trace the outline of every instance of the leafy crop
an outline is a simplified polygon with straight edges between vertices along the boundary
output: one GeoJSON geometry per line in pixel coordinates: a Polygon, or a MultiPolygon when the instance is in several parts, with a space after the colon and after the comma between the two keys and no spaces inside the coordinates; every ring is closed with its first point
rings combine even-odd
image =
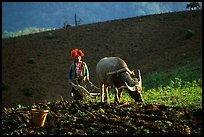
{"type": "MultiPolygon", "coordinates": [[[[157,89],[158,87],[165,86],[171,86],[170,82],[176,80],[174,79],[179,79],[184,82],[183,83],[183,84],[187,82],[193,82],[195,80],[199,81],[199,78],[201,81],[202,75],[202,65],[197,65],[196,62],[194,62],[192,63],[182,67],[179,67],[172,71],[167,73],[162,72],[158,73],[157,72],[149,74],[147,78],[144,80],[143,81],[144,89],[145,91],[151,89],[157,89]]],[[[178,82],[177,84],[179,84],[178,82]]],[[[182,84],[181,82],[180,84],[182,84]]]]}
{"type": "Polygon", "coordinates": [[[193,81],[192,83],[188,82],[184,82],[180,79],[179,78],[175,78],[175,80],[172,80],[169,86],[162,87],[162,86],[157,89],[151,89],[143,93],[145,94],[143,94],[145,102],[156,102],[162,104],[164,104],[168,106],[181,107],[201,108],[202,108],[202,89],[200,86],[201,79],[198,81],[193,81]],[[181,84],[184,83],[186,84],[181,84]]]}
{"type": "Polygon", "coordinates": [[[168,106],[181,107],[202,108],[202,67],[198,66],[193,63],[191,64],[186,65],[188,66],[181,67],[171,72],[167,73],[154,73],[150,75],[148,79],[144,82],[143,95],[145,102],[154,102],[166,105],[168,106]]]}

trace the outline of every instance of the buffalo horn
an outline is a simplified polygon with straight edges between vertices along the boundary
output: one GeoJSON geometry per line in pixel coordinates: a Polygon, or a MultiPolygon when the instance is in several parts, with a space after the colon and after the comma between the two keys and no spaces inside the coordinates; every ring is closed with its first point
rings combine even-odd
{"type": "Polygon", "coordinates": [[[138,70],[139,78],[139,86],[142,91],[142,81],[141,77],[140,70],[138,70]]]}
{"type": "Polygon", "coordinates": [[[136,88],[137,84],[133,86],[132,87],[127,84],[127,82],[125,82],[126,85],[130,91],[136,91],[136,88]]]}

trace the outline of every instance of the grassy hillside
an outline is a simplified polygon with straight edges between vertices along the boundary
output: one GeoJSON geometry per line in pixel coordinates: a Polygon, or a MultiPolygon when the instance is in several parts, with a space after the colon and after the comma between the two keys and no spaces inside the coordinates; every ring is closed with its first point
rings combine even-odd
{"type": "Polygon", "coordinates": [[[185,11],[154,15],[123,19],[73,27],[66,29],[61,29],[18,37],[16,38],[3,39],[2,44],[2,104],[5,106],[16,106],[17,104],[30,105],[34,103],[45,101],[52,101],[59,100],[62,95],[65,100],[71,100],[69,93],[71,88],[67,81],[67,71],[71,62],[70,51],[75,48],[82,49],[85,53],[83,60],[87,62],[90,71],[91,79],[95,85],[98,85],[95,74],[95,66],[100,59],[106,56],[118,56],[125,60],[131,70],[134,69],[136,73],[138,68],[142,71],[143,85],[146,89],[156,88],[171,81],[169,77],[174,78],[178,77],[185,81],[192,81],[201,78],[202,66],[202,11],[185,11]],[[172,73],[172,71],[179,69],[184,66],[187,67],[187,73],[180,75],[182,71],[176,71],[180,73],[172,73]],[[149,78],[153,75],[158,73],[161,77],[155,80],[149,78]],[[195,77],[194,72],[198,72],[195,77]],[[185,74],[192,74],[190,76],[185,74]]]}

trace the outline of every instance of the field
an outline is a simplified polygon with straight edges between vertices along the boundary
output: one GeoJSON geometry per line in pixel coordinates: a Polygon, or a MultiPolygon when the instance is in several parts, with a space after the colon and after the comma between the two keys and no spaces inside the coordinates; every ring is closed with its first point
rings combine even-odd
{"type": "Polygon", "coordinates": [[[202,11],[185,11],[140,17],[111,21],[68,28],[67,30],[62,29],[9,39],[3,39],[2,46],[2,104],[2,134],[7,135],[53,135],[57,134],[64,135],[147,135],[202,135],[202,11]],[[91,99],[85,96],[83,100],[71,102],[72,100],[69,95],[70,85],[67,84],[67,69],[71,61],[69,53],[74,48],[82,49],[85,53],[84,59],[88,64],[91,75],[92,82],[97,85],[95,74],[95,65],[103,56],[118,56],[124,59],[127,63],[130,69],[141,70],[143,85],[143,89],[142,93],[145,100],[143,104],[136,104],[124,90],[120,105],[116,106],[113,102],[114,95],[111,89],[109,96],[111,101],[109,105],[101,104],[99,98],[91,99]],[[39,107],[46,107],[49,111],[44,128],[33,128],[30,111],[33,104],[35,104],[39,107]]]}
{"type": "MultiPolygon", "coordinates": [[[[91,99],[90,97],[84,96],[83,100],[70,103],[64,100],[63,99],[55,102],[43,102],[36,105],[40,108],[45,108],[49,110],[46,121],[45,127],[35,128],[32,125],[32,121],[30,111],[32,107],[25,107],[20,105],[16,108],[4,108],[2,111],[2,126],[3,134],[8,135],[81,135],[152,135],[202,135],[202,97],[201,78],[192,82],[185,82],[177,79],[174,81],[172,80],[170,84],[164,87],[159,87],[157,90],[153,89],[146,90],[144,94],[145,99],[144,103],[136,104],[124,91],[123,97],[121,100],[121,104],[117,106],[112,102],[114,94],[109,94],[110,100],[110,104],[102,104],[99,102],[99,98],[91,99]]],[[[157,75],[153,78],[158,78],[157,75]]]]}

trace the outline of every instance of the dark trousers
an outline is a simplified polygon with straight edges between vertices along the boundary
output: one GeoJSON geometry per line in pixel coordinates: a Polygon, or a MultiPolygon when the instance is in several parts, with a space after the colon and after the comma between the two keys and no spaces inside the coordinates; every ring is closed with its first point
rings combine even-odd
{"type": "MultiPolygon", "coordinates": [[[[79,100],[83,99],[83,96],[79,90],[76,90],[72,87],[71,93],[73,93],[73,96],[74,100],[79,100]]],[[[79,79],[72,82],[77,85],[77,84],[82,85],[82,81],[83,80],[79,79]]]]}

